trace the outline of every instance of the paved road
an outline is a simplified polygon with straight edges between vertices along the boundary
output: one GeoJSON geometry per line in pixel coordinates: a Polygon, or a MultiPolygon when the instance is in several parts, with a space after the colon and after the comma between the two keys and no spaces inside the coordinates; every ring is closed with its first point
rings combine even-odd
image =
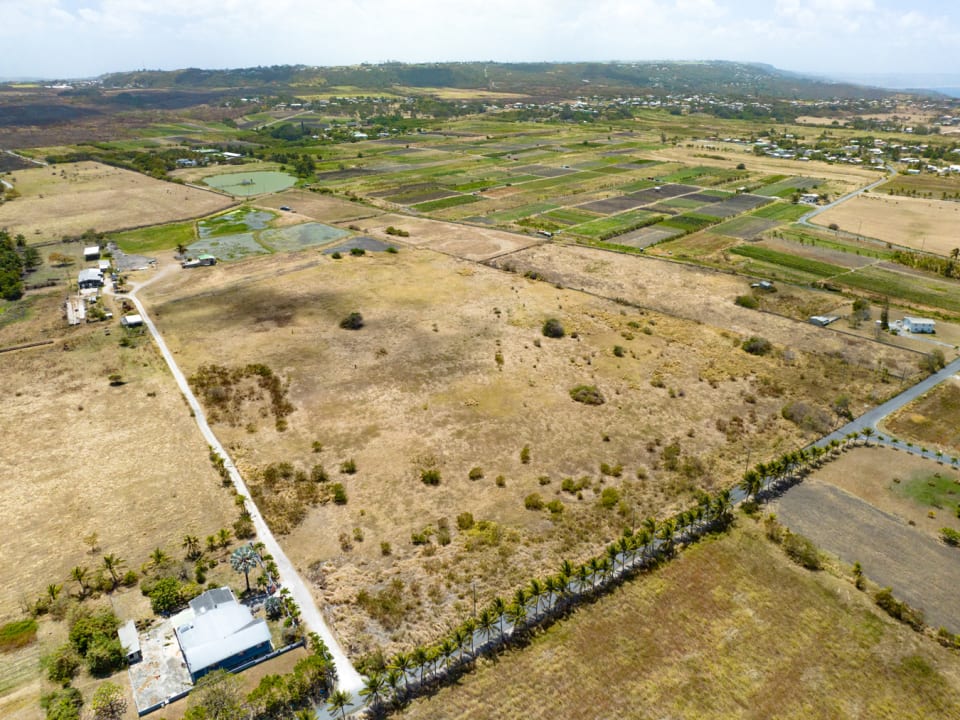
{"type": "Polygon", "coordinates": [[[263,543],[268,553],[272,555],[277,565],[282,586],[287,588],[300,608],[303,620],[309,631],[318,633],[332,653],[338,676],[338,687],[354,694],[363,686],[362,678],[350,662],[326,624],[307,586],[279,544],[253,501],[243,479],[229,455],[211,429],[201,406],[161,335],[136,294],[147,285],[157,280],[165,271],[159,271],[149,281],[139,284],[126,296],[133,302],[156,343],[174,378],[193,412],[197,424],[204,438],[211,447],[222,456],[236,490],[247,499],[246,504],[254,524],[259,541],[263,543]]]}

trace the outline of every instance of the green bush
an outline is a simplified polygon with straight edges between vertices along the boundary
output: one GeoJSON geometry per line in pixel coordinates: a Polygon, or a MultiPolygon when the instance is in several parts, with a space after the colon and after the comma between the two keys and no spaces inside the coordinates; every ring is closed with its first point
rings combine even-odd
{"type": "Polygon", "coordinates": [[[539,493],[531,493],[525,497],[524,502],[525,509],[537,511],[543,509],[544,505],[543,499],[539,493]]]}
{"type": "Polygon", "coordinates": [[[940,531],[941,537],[944,542],[949,545],[954,546],[960,545],[960,533],[952,528],[948,527],[943,527],[940,531]]]}
{"type": "Polygon", "coordinates": [[[544,323],[542,327],[542,334],[546,337],[558,339],[564,337],[565,331],[560,321],[554,318],[549,318],[544,323]]]}
{"type": "Polygon", "coordinates": [[[522,464],[529,464],[530,460],[530,453],[531,453],[529,445],[525,445],[522,449],[520,453],[520,460],[522,464]]]}
{"type": "Polygon", "coordinates": [[[357,470],[355,460],[351,458],[341,463],[340,472],[344,474],[355,474],[357,470]]]}
{"type": "Polygon", "coordinates": [[[736,305],[750,309],[755,309],[759,308],[759,302],[757,298],[752,295],[738,295],[735,300],[736,305]]]}
{"type": "Polygon", "coordinates": [[[600,505],[605,509],[612,509],[617,506],[620,500],[620,496],[619,491],[615,488],[606,488],[601,492],[600,505]]]}
{"type": "Polygon", "coordinates": [[[468,530],[474,526],[475,522],[472,513],[468,512],[463,512],[457,516],[457,528],[462,531],[468,530]]]}
{"type": "Polygon", "coordinates": [[[760,356],[765,355],[770,353],[772,349],[772,344],[767,339],[757,336],[752,336],[743,342],[742,347],[743,350],[751,354],[760,356]]]}
{"type": "Polygon", "coordinates": [[[350,254],[353,256],[361,256],[365,255],[365,249],[357,247],[350,248],[350,254]]]}
{"type": "Polygon", "coordinates": [[[782,543],[785,553],[796,563],[810,570],[821,570],[822,564],[819,552],[814,544],[807,538],[802,535],[791,533],[785,533],[782,543]]]}
{"type": "Polygon", "coordinates": [[[612,466],[605,463],[600,463],[600,473],[606,476],[621,477],[623,469],[622,465],[618,464],[612,466]]]}
{"type": "Polygon", "coordinates": [[[569,391],[570,397],[575,401],[584,404],[597,406],[604,404],[605,400],[602,394],[596,386],[581,385],[575,387],[569,391]]]}
{"type": "Polygon", "coordinates": [[[619,345],[615,345],[613,349],[613,353],[616,357],[621,358],[625,356],[626,352],[625,348],[619,345]]]}
{"type": "Polygon", "coordinates": [[[359,330],[365,325],[361,313],[357,312],[351,312],[350,314],[342,319],[339,324],[340,328],[351,330],[359,330]]]}
{"type": "Polygon", "coordinates": [[[32,618],[25,619],[9,622],[0,627],[0,652],[5,652],[19,648],[30,644],[35,641],[38,628],[36,620],[32,618]]]}
{"type": "Polygon", "coordinates": [[[473,481],[481,479],[485,476],[481,467],[478,466],[471,469],[468,474],[468,478],[473,481]]]}
{"type": "Polygon", "coordinates": [[[183,603],[183,596],[180,582],[175,577],[164,577],[142,588],[145,595],[150,598],[153,613],[166,615],[180,607],[183,603]]]}
{"type": "Polygon", "coordinates": [[[72,687],[65,687],[53,692],[42,695],[40,703],[46,715],[46,720],[80,720],[80,711],[83,705],[83,699],[79,689],[72,687]]]}
{"type": "Polygon", "coordinates": [[[347,504],[347,495],[343,484],[339,483],[335,483],[332,487],[333,500],[335,504],[342,505],[347,504]]]}
{"type": "Polygon", "coordinates": [[[103,677],[114,673],[125,665],[126,659],[118,637],[109,637],[100,635],[90,644],[85,658],[89,672],[96,677],[103,677]]]}
{"type": "Polygon", "coordinates": [[[43,659],[48,679],[53,682],[65,685],[75,677],[81,665],[82,659],[71,643],[65,643],[43,659]]]}
{"type": "Polygon", "coordinates": [[[547,509],[554,515],[561,514],[564,509],[564,504],[559,499],[555,499],[546,504],[547,509]]]}
{"type": "Polygon", "coordinates": [[[439,470],[435,468],[423,468],[420,473],[420,479],[425,484],[435,486],[439,485],[441,480],[441,474],[439,470]]]}

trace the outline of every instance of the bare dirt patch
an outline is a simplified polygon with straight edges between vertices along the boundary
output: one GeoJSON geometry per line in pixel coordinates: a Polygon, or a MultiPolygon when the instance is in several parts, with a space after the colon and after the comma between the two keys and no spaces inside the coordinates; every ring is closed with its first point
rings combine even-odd
{"type": "Polygon", "coordinates": [[[290,207],[293,212],[281,211],[281,218],[286,213],[288,218],[296,218],[299,223],[307,218],[326,223],[344,223],[359,219],[372,217],[382,214],[383,211],[329,195],[294,189],[276,194],[257,199],[257,204],[277,210],[282,206],[290,207]]]}
{"type": "Polygon", "coordinates": [[[960,631],[960,598],[955,591],[960,579],[957,549],[946,546],[897,516],[882,511],[865,501],[832,485],[812,478],[790,490],[770,507],[781,522],[793,531],[805,535],[821,548],[837,555],[846,563],[860,562],[867,577],[882,586],[892,587],[895,596],[925,613],[927,623],[935,627],[942,626],[955,633],[960,631]]]}
{"type": "Polygon", "coordinates": [[[836,223],[841,230],[882,240],[893,244],[948,256],[960,243],[957,237],[957,228],[960,223],[960,203],[948,201],[901,197],[890,197],[873,193],[858,196],[813,218],[816,224],[826,226],[836,223]]]}
{"type": "Polygon", "coordinates": [[[542,242],[542,238],[528,236],[492,229],[397,215],[384,215],[361,222],[363,231],[389,243],[395,239],[386,233],[386,228],[392,226],[408,231],[410,235],[401,239],[403,243],[429,248],[443,253],[470,260],[484,260],[499,255],[512,252],[542,242]]]}
{"type": "Polygon", "coordinates": [[[91,228],[104,232],[166,223],[206,215],[230,206],[233,202],[225,196],[154,179],[137,173],[92,162],[83,162],[52,167],[34,168],[13,172],[12,179],[22,197],[0,206],[0,226],[8,228],[11,233],[23,233],[29,240],[49,240],[68,235],[78,235],[91,228]]]}
{"type": "Polygon", "coordinates": [[[955,377],[937,387],[925,396],[905,407],[884,422],[885,429],[895,436],[914,441],[929,447],[942,448],[949,458],[960,454],[960,379],[955,377]]]}

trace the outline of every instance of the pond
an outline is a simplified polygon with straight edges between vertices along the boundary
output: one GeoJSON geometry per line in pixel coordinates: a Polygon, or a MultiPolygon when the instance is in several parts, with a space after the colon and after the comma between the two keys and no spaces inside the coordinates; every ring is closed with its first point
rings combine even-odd
{"type": "Polygon", "coordinates": [[[289,188],[295,184],[296,178],[286,173],[275,171],[250,171],[224,174],[212,176],[204,179],[204,183],[212,187],[236,196],[250,196],[276,192],[289,188]]]}

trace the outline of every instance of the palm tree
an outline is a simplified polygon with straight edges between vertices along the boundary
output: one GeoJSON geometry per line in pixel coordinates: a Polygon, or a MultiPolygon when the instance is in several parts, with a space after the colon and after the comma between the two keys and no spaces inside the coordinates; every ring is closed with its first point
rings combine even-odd
{"type": "Polygon", "coordinates": [[[535,603],[534,614],[535,619],[539,614],[540,610],[539,605],[540,599],[546,591],[544,584],[538,578],[534,578],[530,581],[529,590],[529,597],[534,600],[535,603]]]}
{"type": "Polygon", "coordinates": [[[341,720],[345,720],[345,708],[352,703],[352,697],[350,693],[343,690],[337,689],[332,692],[327,703],[328,710],[332,713],[341,712],[341,720]]]}
{"type": "Polygon", "coordinates": [[[248,594],[251,590],[249,580],[249,572],[257,567],[260,560],[259,557],[250,545],[242,545],[231,553],[231,565],[235,571],[244,573],[246,582],[246,590],[248,594]]]}
{"type": "Polygon", "coordinates": [[[585,592],[587,583],[590,577],[590,567],[586,564],[581,564],[577,570],[578,590],[578,594],[582,594],[585,592]]]}
{"type": "Polygon", "coordinates": [[[109,573],[111,577],[114,590],[119,582],[118,572],[121,566],[125,564],[124,560],[112,553],[104,555],[102,559],[105,568],[109,573]]]}
{"type": "Polygon", "coordinates": [[[231,536],[231,531],[226,528],[221,528],[217,534],[217,541],[220,547],[226,547],[229,543],[231,536]]]}
{"type": "Polygon", "coordinates": [[[596,590],[597,575],[600,573],[602,562],[596,557],[589,559],[588,566],[591,578],[591,590],[596,590]]]}
{"type": "Polygon", "coordinates": [[[213,535],[208,535],[206,538],[206,546],[208,551],[212,552],[216,550],[218,546],[216,537],[213,535]]]}
{"type": "Polygon", "coordinates": [[[88,574],[88,569],[82,566],[75,566],[71,571],[71,579],[77,581],[80,586],[80,597],[82,598],[86,596],[87,588],[85,581],[88,574]]]}
{"type": "Polygon", "coordinates": [[[407,673],[411,666],[412,661],[409,655],[399,651],[394,657],[389,669],[397,672],[403,680],[405,691],[409,684],[407,673]]]}
{"type": "Polygon", "coordinates": [[[154,568],[158,568],[166,564],[170,558],[161,548],[157,547],[150,555],[151,562],[154,568]]]}
{"type": "Polygon", "coordinates": [[[522,605],[526,609],[527,604],[530,597],[524,588],[520,587],[515,591],[513,599],[513,605],[522,605]]]}
{"type": "Polygon", "coordinates": [[[512,635],[516,635],[517,631],[522,629],[522,626],[526,620],[527,616],[527,608],[525,603],[515,602],[510,605],[507,611],[509,617],[513,624],[513,630],[512,635]]]}
{"type": "Polygon", "coordinates": [[[385,683],[385,678],[380,672],[372,672],[368,677],[364,678],[364,686],[359,692],[360,696],[366,698],[368,704],[372,709],[376,710],[382,700],[381,696],[385,683]]]}
{"type": "Polygon", "coordinates": [[[422,646],[418,646],[411,652],[411,660],[414,666],[418,666],[420,670],[419,677],[419,683],[422,687],[424,680],[424,675],[427,662],[431,659],[426,649],[422,646]]]}
{"type": "Polygon", "coordinates": [[[505,601],[500,596],[494,598],[491,605],[491,611],[498,620],[501,639],[504,637],[504,628],[503,623],[507,608],[505,601]]]}
{"type": "Polygon", "coordinates": [[[394,703],[399,699],[399,688],[401,679],[403,679],[406,685],[406,681],[405,678],[399,669],[395,667],[388,667],[385,679],[385,683],[390,689],[394,703]]]}
{"type": "Polygon", "coordinates": [[[866,443],[869,447],[870,442],[870,438],[871,438],[875,431],[872,427],[867,427],[862,430],[862,435],[865,437],[866,443]]]}
{"type": "Polygon", "coordinates": [[[544,585],[545,593],[547,597],[546,604],[546,610],[551,611],[555,608],[557,596],[562,590],[564,586],[564,582],[560,576],[555,576],[551,575],[546,578],[544,585]]]}
{"type": "Polygon", "coordinates": [[[195,536],[191,535],[185,535],[181,546],[186,550],[186,559],[192,561],[197,560],[200,556],[202,552],[199,539],[195,536]]]}
{"type": "Polygon", "coordinates": [[[661,544],[661,548],[665,557],[672,557],[674,550],[674,538],[676,521],[672,519],[668,519],[662,523],[658,535],[661,544]]]}
{"type": "Polygon", "coordinates": [[[483,608],[480,613],[477,619],[477,626],[484,638],[484,643],[490,639],[490,635],[497,620],[490,608],[483,608]]]}
{"type": "Polygon", "coordinates": [[[441,669],[448,669],[450,658],[458,648],[450,637],[444,637],[437,649],[438,653],[437,655],[438,663],[441,669]]]}
{"type": "Polygon", "coordinates": [[[756,500],[756,496],[760,491],[762,487],[762,479],[759,473],[756,469],[750,469],[746,471],[740,484],[740,488],[744,491],[749,499],[756,500]]]}
{"type": "Polygon", "coordinates": [[[48,584],[47,589],[47,593],[49,598],[51,602],[55,602],[57,599],[62,589],[62,584],[48,584]]]}
{"type": "Polygon", "coordinates": [[[182,243],[177,243],[176,248],[176,254],[181,257],[185,256],[187,251],[187,246],[182,243]]]}
{"type": "Polygon", "coordinates": [[[459,652],[459,661],[463,661],[464,648],[469,640],[471,655],[473,652],[476,623],[473,618],[468,618],[453,631],[453,638],[459,652]]]}

